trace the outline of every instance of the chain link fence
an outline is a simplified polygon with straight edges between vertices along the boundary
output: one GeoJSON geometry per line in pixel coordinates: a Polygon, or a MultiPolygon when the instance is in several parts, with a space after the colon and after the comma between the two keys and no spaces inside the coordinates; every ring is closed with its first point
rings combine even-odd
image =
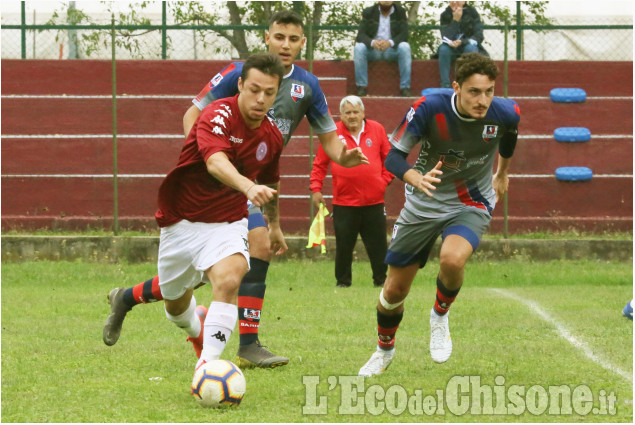
{"type": "MultiPolygon", "coordinates": [[[[229,60],[246,57],[229,41],[237,38],[236,31],[244,35],[244,41],[250,53],[264,50],[263,40],[265,25],[228,25],[229,19],[221,17],[217,20],[221,25],[177,24],[178,19],[171,9],[161,8],[162,2],[154,2],[154,8],[139,10],[133,21],[120,11],[118,16],[103,2],[93,4],[91,10],[82,12],[83,20],[91,24],[71,25],[72,14],[63,2],[53,10],[39,11],[28,2],[22,2],[22,13],[2,13],[2,59],[111,59],[110,26],[114,15],[116,32],[116,55],[118,59],[229,60]]],[[[518,25],[518,16],[509,24],[508,58],[527,60],[566,60],[633,61],[632,16],[602,17],[586,17],[551,18],[551,25],[518,25]]],[[[357,29],[356,25],[311,25],[308,19],[305,33],[314,37],[313,51],[304,53],[316,59],[352,59],[357,29]]],[[[421,40],[413,49],[413,59],[430,59],[441,42],[438,23],[428,18],[428,22],[418,22],[411,26],[411,38],[421,40]]],[[[505,55],[505,31],[503,25],[488,25],[488,19],[483,15],[485,47],[494,59],[503,60],[505,55]]],[[[425,5],[420,13],[438,17],[446,4],[437,2],[436,6],[425,5]]]]}

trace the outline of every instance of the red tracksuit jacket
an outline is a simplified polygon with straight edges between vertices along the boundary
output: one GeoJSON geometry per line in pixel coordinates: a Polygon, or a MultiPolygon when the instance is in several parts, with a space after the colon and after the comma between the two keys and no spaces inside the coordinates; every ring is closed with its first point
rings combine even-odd
{"type": "MultiPolygon", "coordinates": [[[[350,168],[343,167],[333,162],[331,168],[333,179],[333,204],[344,206],[366,206],[379,204],[384,202],[385,187],[395,178],[384,166],[385,159],[390,149],[390,145],[384,127],[376,121],[365,119],[365,126],[359,137],[359,146],[368,159],[370,163],[350,168]]],[[[313,193],[322,191],[323,183],[329,164],[331,160],[320,145],[314,161],[310,179],[310,188],[313,193]]],[[[347,144],[347,150],[359,147],[350,133],[341,121],[336,124],[339,137],[347,144]]]]}

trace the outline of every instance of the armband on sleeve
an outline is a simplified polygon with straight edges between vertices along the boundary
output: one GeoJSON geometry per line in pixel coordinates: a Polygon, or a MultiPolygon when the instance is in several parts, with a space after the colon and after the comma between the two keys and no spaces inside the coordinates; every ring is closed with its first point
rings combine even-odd
{"type": "Polygon", "coordinates": [[[517,141],[517,137],[518,137],[516,132],[506,132],[503,136],[500,142],[499,147],[499,154],[504,158],[511,158],[514,152],[516,145],[517,141]]]}
{"type": "Polygon", "coordinates": [[[386,169],[397,177],[402,180],[404,175],[408,170],[412,168],[407,161],[407,154],[398,149],[394,147],[388,152],[386,157],[385,164],[386,169]]]}

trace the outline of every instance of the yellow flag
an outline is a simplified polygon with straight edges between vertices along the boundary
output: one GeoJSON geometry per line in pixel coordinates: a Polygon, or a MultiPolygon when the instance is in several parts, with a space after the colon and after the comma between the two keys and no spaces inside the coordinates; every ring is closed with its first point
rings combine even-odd
{"type": "Polygon", "coordinates": [[[325,216],[329,214],[328,210],[324,204],[320,203],[318,211],[311,225],[309,232],[308,243],[306,248],[310,248],[316,246],[321,246],[321,254],[326,254],[325,226],[325,216]]]}

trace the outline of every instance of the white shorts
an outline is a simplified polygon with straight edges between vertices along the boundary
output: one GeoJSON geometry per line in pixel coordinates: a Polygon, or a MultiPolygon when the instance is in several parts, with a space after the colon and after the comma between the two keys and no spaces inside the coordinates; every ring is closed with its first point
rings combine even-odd
{"type": "Polygon", "coordinates": [[[242,254],[249,265],[249,252],[247,230],[247,218],[231,223],[205,223],[182,220],[175,224],[161,229],[158,260],[159,284],[163,299],[174,300],[180,298],[188,288],[192,288],[201,282],[210,283],[205,271],[223,259],[237,253],[242,254]]]}

